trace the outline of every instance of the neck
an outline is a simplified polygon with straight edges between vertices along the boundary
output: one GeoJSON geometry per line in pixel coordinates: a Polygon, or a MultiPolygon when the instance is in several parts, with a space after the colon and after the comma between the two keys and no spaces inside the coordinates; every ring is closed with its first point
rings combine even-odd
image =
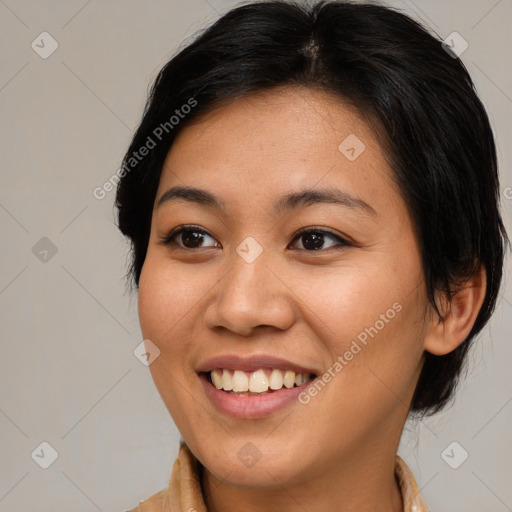
{"type": "Polygon", "coordinates": [[[369,510],[380,512],[403,512],[402,495],[394,474],[395,457],[397,445],[385,451],[378,451],[370,444],[365,446],[364,453],[359,452],[348,455],[341,460],[329,458],[323,459],[321,465],[289,484],[280,481],[278,477],[269,474],[269,483],[264,487],[257,488],[230,484],[229,476],[225,480],[220,480],[203,467],[201,477],[205,502],[209,512],[280,512],[303,512],[308,509],[317,512],[358,512],[369,510]]]}

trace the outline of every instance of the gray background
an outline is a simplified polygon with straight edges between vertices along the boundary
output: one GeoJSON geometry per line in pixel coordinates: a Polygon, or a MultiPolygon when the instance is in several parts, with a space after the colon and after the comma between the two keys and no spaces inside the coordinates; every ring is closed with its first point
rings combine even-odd
{"type": "MultiPolygon", "coordinates": [[[[29,511],[123,511],[166,486],[180,437],[153,385],[148,369],[132,353],[141,340],[136,309],[136,297],[125,292],[127,245],[115,228],[112,191],[100,201],[92,193],[116,171],[142,113],[148,85],[185,38],[204,27],[235,2],[216,0],[115,1],[0,0],[0,105],[2,120],[0,128],[0,226],[1,230],[0,305],[1,362],[0,409],[0,512],[29,511]],[[44,30],[50,33],[60,46],[45,60],[30,47],[44,30]],[[38,445],[46,440],[59,454],[48,470],[38,465],[50,461],[50,449],[38,445]]],[[[512,293],[506,282],[496,313],[471,355],[469,378],[461,385],[455,406],[430,420],[407,425],[400,451],[412,469],[432,511],[503,512],[512,510],[512,435],[512,389],[510,376],[512,293]]],[[[504,215],[509,231],[512,206],[511,146],[512,74],[510,69],[512,0],[418,0],[388,3],[416,17],[444,38],[457,30],[470,45],[462,57],[490,114],[496,134],[501,168],[504,215]]]]}

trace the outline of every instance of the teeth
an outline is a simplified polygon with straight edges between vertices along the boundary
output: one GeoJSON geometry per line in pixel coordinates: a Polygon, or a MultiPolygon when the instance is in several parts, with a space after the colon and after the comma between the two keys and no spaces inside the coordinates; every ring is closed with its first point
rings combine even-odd
{"type": "Polygon", "coordinates": [[[221,389],[223,386],[223,382],[222,371],[217,370],[213,370],[211,373],[211,378],[214,385],[217,389],[221,389]]]}
{"type": "Polygon", "coordinates": [[[249,391],[254,392],[262,393],[267,391],[269,386],[268,378],[263,370],[259,370],[252,373],[249,380],[249,391]]]}
{"type": "Polygon", "coordinates": [[[283,375],[281,371],[276,369],[273,369],[271,374],[270,377],[270,383],[269,387],[274,390],[282,389],[283,385],[283,375]]]}
{"type": "Polygon", "coordinates": [[[295,373],[291,371],[286,371],[284,377],[283,382],[284,380],[284,386],[287,388],[291,388],[294,386],[295,380],[295,373]]]}
{"type": "Polygon", "coordinates": [[[228,369],[215,369],[210,372],[211,380],[213,384],[217,389],[221,389],[235,393],[239,393],[246,394],[246,392],[267,394],[271,390],[278,390],[283,388],[283,386],[289,389],[303,384],[311,379],[311,375],[276,369],[268,370],[260,369],[251,373],[238,370],[233,371],[228,369]]]}
{"type": "Polygon", "coordinates": [[[247,376],[244,371],[235,370],[232,380],[232,390],[236,392],[245,392],[249,390],[249,385],[248,387],[249,381],[247,376]]]}
{"type": "Polygon", "coordinates": [[[228,391],[233,389],[232,378],[232,377],[229,371],[223,370],[222,377],[222,389],[228,391]]]}

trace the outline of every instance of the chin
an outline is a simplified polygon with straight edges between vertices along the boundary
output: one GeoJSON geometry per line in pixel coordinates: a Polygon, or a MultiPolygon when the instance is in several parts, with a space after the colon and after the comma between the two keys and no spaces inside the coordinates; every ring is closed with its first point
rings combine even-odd
{"type": "Polygon", "coordinates": [[[207,446],[196,455],[211,474],[222,483],[235,486],[256,488],[269,490],[287,485],[292,485],[302,480],[301,476],[304,472],[307,461],[292,455],[298,451],[290,448],[289,444],[286,453],[279,453],[279,447],[282,443],[272,446],[270,441],[263,439],[254,443],[232,439],[233,442],[222,443],[221,452],[212,452],[207,446]],[[256,443],[260,447],[256,449],[256,443]],[[303,464],[299,467],[299,462],[303,464]]]}

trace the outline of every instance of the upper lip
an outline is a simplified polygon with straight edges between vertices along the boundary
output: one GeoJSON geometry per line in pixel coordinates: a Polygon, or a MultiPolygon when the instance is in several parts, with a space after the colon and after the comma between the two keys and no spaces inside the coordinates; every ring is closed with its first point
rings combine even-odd
{"type": "Polygon", "coordinates": [[[214,357],[203,362],[196,369],[198,373],[203,372],[209,372],[215,369],[227,369],[251,372],[264,368],[271,368],[294,371],[295,373],[318,374],[315,370],[290,361],[285,359],[275,357],[268,355],[260,355],[249,357],[243,357],[232,354],[214,357]]]}

